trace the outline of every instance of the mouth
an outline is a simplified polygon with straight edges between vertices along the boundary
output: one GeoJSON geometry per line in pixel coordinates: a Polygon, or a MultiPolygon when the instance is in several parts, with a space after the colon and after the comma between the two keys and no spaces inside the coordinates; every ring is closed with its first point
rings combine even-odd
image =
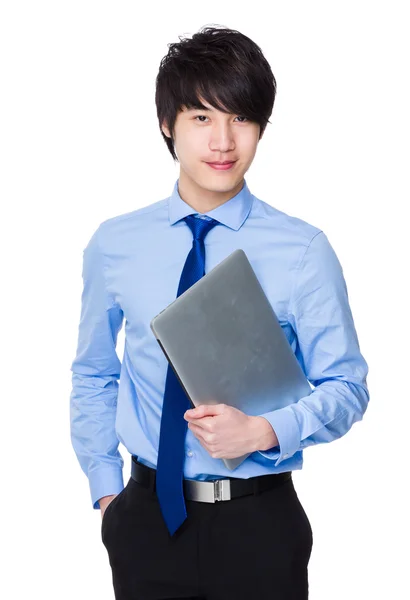
{"type": "Polygon", "coordinates": [[[220,170],[225,171],[230,169],[235,165],[236,161],[224,161],[222,162],[216,162],[210,163],[212,162],[205,163],[207,164],[212,168],[215,170],[220,170]]]}

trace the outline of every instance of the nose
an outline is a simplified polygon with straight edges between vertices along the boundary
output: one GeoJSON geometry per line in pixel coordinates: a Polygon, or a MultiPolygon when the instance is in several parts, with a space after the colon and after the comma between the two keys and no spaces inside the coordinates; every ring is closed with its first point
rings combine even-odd
{"type": "Polygon", "coordinates": [[[235,146],[233,133],[232,130],[228,124],[223,123],[221,124],[217,124],[212,128],[211,132],[211,136],[209,146],[211,151],[228,152],[234,150],[235,146]]]}

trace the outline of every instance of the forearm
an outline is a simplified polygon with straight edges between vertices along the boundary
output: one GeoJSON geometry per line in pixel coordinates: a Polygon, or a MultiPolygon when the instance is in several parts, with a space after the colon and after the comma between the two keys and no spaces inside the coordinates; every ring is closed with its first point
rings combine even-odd
{"type": "Polygon", "coordinates": [[[258,450],[267,458],[275,460],[275,467],[283,460],[292,456],[297,452],[315,444],[326,443],[333,441],[345,435],[355,422],[361,419],[367,407],[369,396],[366,384],[334,380],[329,380],[316,387],[309,396],[302,398],[297,402],[280,409],[263,414],[264,420],[269,422],[279,441],[279,447],[266,450],[258,450]]]}
{"type": "Polygon", "coordinates": [[[93,508],[99,509],[98,499],[105,496],[119,493],[123,488],[123,459],[118,449],[119,441],[115,432],[117,385],[109,384],[109,378],[87,376],[73,372],[73,387],[70,399],[71,442],[81,467],[88,478],[93,508]]]}
{"type": "Polygon", "coordinates": [[[254,416],[256,417],[251,417],[251,421],[254,432],[254,437],[255,445],[254,452],[259,450],[263,451],[268,450],[278,445],[279,443],[278,439],[274,430],[268,420],[263,417],[259,416],[254,416]]]}

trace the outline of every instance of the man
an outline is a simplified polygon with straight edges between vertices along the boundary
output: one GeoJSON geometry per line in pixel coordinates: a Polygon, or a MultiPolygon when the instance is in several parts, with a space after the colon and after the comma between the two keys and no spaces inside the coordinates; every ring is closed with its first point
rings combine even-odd
{"type": "Polygon", "coordinates": [[[264,202],[252,194],[243,176],[250,167],[272,111],[277,81],[257,44],[235,30],[209,27],[169,47],[156,79],[156,101],[160,130],[170,152],[180,164],[180,174],[169,197],[139,209],[105,220],[94,233],[84,251],[82,304],[77,353],[72,365],[71,428],[73,445],[82,469],[88,477],[93,508],[102,510],[102,539],[109,556],[116,600],[177,598],[302,600],[308,598],[308,564],[313,544],[312,527],[293,486],[292,471],[302,469],[304,448],[340,438],[363,416],[368,404],[367,364],[360,351],[341,266],[323,231],[264,202]],[[299,361],[314,388],[311,394],[294,404],[255,417],[224,404],[191,408],[150,328],[150,320],[191,285],[237,248],[244,249],[299,361]],[[119,440],[132,455],[132,475],[124,488],[119,440]],[[232,473],[221,459],[240,456],[248,452],[252,454],[232,473]],[[121,364],[116,353],[117,335],[125,319],[125,349],[121,364]]]}

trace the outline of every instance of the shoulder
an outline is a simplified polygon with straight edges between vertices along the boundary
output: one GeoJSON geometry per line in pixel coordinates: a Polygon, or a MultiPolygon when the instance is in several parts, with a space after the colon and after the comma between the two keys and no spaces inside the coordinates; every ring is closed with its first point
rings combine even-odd
{"type": "Polygon", "coordinates": [[[280,210],[267,202],[260,199],[254,196],[254,213],[255,217],[265,220],[269,226],[275,231],[275,235],[279,235],[281,238],[286,239],[291,244],[297,244],[306,250],[315,238],[325,236],[321,228],[298,217],[280,210]]]}
{"type": "Polygon", "coordinates": [[[168,212],[168,198],[165,198],[135,210],[119,214],[106,219],[99,224],[94,234],[98,237],[100,247],[102,251],[109,249],[113,244],[118,245],[118,243],[122,246],[124,242],[135,236],[140,232],[145,231],[155,223],[167,217],[168,212]]]}
{"type": "Polygon", "coordinates": [[[167,206],[168,198],[163,199],[140,208],[108,218],[100,223],[99,229],[107,234],[123,227],[131,226],[132,227],[145,224],[152,219],[155,219],[157,211],[163,210],[167,206]]]}

